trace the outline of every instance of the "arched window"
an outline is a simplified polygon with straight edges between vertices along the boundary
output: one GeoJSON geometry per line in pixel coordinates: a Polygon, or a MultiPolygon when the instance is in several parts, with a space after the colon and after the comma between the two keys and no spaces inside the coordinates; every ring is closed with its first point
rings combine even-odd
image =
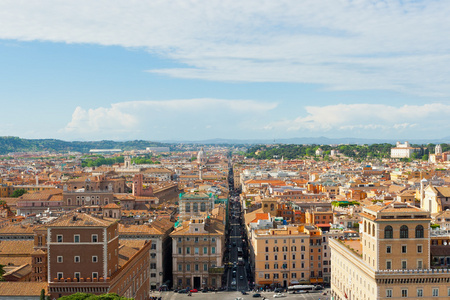
{"type": "Polygon", "coordinates": [[[392,226],[389,225],[385,227],[384,234],[384,238],[387,239],[392,239],[393,237],[393,230],[392,226]]]}
{"type": "Polygon", "coordinates": [[[185,206],[185,212],[190,212],[190,203],[186,203],[185,206]]]}
{"type": "Polygon", "coordinates": [[[368,222],[364,221],[364,232],[367,232],[367,223],[368,222]]]}
{"type": "Polygon", "coordinates": [[[418,225],[417,227],[416,225],[415,232],[415,237],[418,238],[423,238],[424,236],[424,229],[422,225],[418,225]]]}
{"type": "Polygon", "coordinates": [[[371,232],[371,227],[369,222],[368,227],[368,233],[370,236],[371,232]]]}
{"type": "Polygon", "coordinates": [[[207,211],[206,210],[206,204],[205,203],[201,203],[200,210],[203,212],[207,211]]]}
{"type": "Polygon", "coordinates": [[[270,207],[271,210],[274,210],[274,204],[271,204],[270,207]]]}
{"type": "Polygon", "coordinates": [[[400,228],[400,238],[408,238],[408,227],[406,225],[402,225],[400,228]]]}
{"type": "Polygon", "coordinates": [[[198,212],[198,203],[193,203],[193,212],[198,212]]]}
{"type": "Polygon", "coordinates": [[[372,228],[372,235],[375,236],[375,226],[373,223],[372,228]]]}

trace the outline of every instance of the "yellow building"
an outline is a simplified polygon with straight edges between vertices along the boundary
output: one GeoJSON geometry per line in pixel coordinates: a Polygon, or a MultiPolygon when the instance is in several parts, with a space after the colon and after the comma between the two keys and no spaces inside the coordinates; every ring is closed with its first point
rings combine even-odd
{"type": "Polygon", "coordinates": [[[306,283],[310,283],[310,269],[309,264],[310,242],[310,238],[309,234],[303,232],[303,228],[291,227],[286,227],[279,229],[260,229],[254,230],[251,238],[251,242],[254,256],[253,260],[255,277],[255,284],[258,286],[282,286],[286,287],[293,284],[306,283]]]}
{"type": "Polygon", "coordinates": [[[432,268],[430,262],[430,213],[405,203],[395,202],[386,205],[375,205],[364,208],[362,214],[361,240],[350,240],[330,239],[332,262],[331,283],[332,295],[336,299],[356,299],[360,300],[373,299],[397,299],[401,298],[426,299],[447,299],[450,295],[450,269],[442,269],[432,268]]]}
{"type": "Polygon", "coordinates": [[[221,279],[224,272],[222,261],[225,239],[225,228],[222,222],[206,217],[197,216],[192,218],[188,221],[184,221],[181,226],[177,227],[170,235],[172,239],[172,261],[173,285],[178,288],[187,287],[192,287],[198,289],[208,287],[213,287],[217,288],[221,287],[222,283],[221,279]]]}

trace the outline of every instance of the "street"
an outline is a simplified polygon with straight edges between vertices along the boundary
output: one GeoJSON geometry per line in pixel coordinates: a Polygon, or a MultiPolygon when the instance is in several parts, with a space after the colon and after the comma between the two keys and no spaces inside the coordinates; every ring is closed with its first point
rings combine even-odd
{"type": "MultiPolygon", "coordinates": [[[[248,295],[242,295],[239,291],[229,292],[224,292],[192,293],[192,296],[187,296],[187,294],[181,294],[170,292],[154,293],[149,296],[161,297],[162,300],[193,299],[225,299],[234,300],[239,298],[246,299],[263,299],[264,296],[267,299],[278,299],[274,297],[275,292],[261,292],[261,298],[253,298],[253,292],[249,292],[248,295]]],[[[331,300],[330,289],[325,289],[320,292],[316,293],[294,294],[283,293],[286,297],[280,299],[294,299],[317,300],[331,300]],[[322,294],[328,292],[328,295],[324,295],[322,294]]]]}

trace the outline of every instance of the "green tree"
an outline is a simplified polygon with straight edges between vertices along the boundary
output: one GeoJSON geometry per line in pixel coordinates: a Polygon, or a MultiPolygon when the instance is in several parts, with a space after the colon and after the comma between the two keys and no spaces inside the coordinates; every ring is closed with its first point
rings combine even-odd
{"type": "Polygon", "coordinates": [[[12,197],[16,198],[22,196],[22,195],[27,193],[28,192],[24,189],[18,189],[14,191],[11,196],[12,197]]]}
{"type": "Polygon", "coordinates": [[[41,292],[40,296],[40,300],[45,300],[45,289],[42,289],[41,292]]]}
{"type": "Polygon", "coordinates": [[[122,297],[114,293],[110,293],[101,295],[96,295],[84,293],[76,293],[71,295],[65,296],[58,298],[61,300],[127,300],[132,298],[128,298],[122,297]]]}
{"type": "Polygon", "coordinates": [[[5,272],[6,271],[2,268],[5,266],[0,264],[0,281],[4,281],[3,276],[3,275],[5,272]]]}

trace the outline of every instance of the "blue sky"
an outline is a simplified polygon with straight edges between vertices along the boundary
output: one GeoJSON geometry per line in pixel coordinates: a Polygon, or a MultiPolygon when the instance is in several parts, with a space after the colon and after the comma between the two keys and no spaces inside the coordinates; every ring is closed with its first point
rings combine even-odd
{"type": "Polygon", "coordinates": [[[66,140],[133,139],[162,140],[199,140],[211,138],[272,139],[312,136],[385,138],[395,139],[438,138],[449,136],[450,94],[450,40],[446,37],[450,31],[450,3],[446,1],[324,1],[101,1],[6,1],[0,1],[0,103],[3,111],[0,121],[0,136],[12,135],[27,138],[57,138],[66,140]]]}

